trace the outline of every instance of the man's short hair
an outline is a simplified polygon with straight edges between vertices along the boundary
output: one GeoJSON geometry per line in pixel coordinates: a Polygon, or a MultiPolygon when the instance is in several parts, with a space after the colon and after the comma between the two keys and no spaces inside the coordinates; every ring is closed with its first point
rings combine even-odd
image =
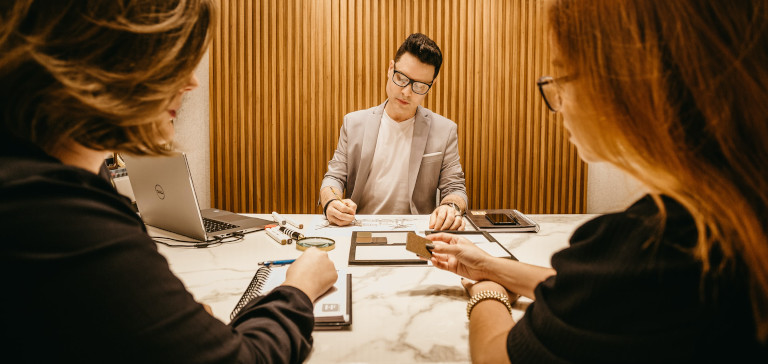
{"type": "Polygon", "coordinates": [[[394,61],[397,62],[405,52],[409,53],[415,56],[423,63],[433,65],[435,69],[433,79],[438,75],[442,62],[442,54],[440,49],[434,41],[425,35],[420,33],[416,33],[409,35],[399,48],[395,56],[394,61]]]}

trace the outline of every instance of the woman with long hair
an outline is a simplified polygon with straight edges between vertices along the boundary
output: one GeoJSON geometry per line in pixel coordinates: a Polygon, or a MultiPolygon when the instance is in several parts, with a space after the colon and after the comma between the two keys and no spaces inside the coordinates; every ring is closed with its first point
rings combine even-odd
{"type": "Polygon", "coordinates": [[[550,110],[562,113],[564,123],[582,158],[588,162],[606,161],[634,176],[651,192],[623,212],[601,216],[581,226],[571,237],[570,246],[552,257],[552,269],[489,257],[466,240],[445,234],[430,235],[435,242],[433,264],[478,282],[463,281],[469,293],[470,345],[473,360],[480,362],[716,362],[768,361],[768,103],[768,2],[761,0],[726,1],[710,0],[609,0],[602,1],[554,0],[548,10],[555,75],[540,78],[539,88],[550,110]],[[508,313],[510,291],[534,299],[520,322],[515,323],[508,313]]]}
{"type": "Polygon", "coordinates": [[[211,0],[17,0],[0,2],[0,228],[3,232],[0,260],[0,274],[6,277],[0,311],[4,312],[1,346],[5,356],[21,362],[206,362],[303,362],[312,347],[313,303],[336,280],[336,272],[326,253],[310,248],[289,268],[285,283],[268,294],[252,301],[227,325],[210,315],[188,292],[171,271],[133,209],[100,174],[106,156],[116,152],[140,155],[164,155],[173,138],[173,123],[184,93],[198,86],[193,71],[208,46],[215,11],[211,0]]]}

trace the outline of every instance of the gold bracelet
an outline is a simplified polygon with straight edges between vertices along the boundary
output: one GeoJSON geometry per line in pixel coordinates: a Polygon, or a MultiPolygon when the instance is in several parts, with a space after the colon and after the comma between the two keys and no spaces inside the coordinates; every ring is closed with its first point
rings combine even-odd
{"type": "Polygon", "coordinates": [[[510,302],[508,298],[505,294],[500,293],[496,291],[485,290],[478,293],[472,296],[468,302],[467,307],[467,318],[469,319],[472,310],[476,304],[484,300],[490,299],[499,301],[504,304],[511,315],[512,313],[512,307],[510,302]]]}

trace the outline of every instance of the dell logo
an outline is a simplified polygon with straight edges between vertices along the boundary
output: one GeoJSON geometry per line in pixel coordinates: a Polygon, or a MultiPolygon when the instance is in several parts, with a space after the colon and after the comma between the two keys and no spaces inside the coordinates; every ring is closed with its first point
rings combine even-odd
{"type": "Polygon", "coordinates": [[[163,200],[165,197],[165,193],[161,185],[157,184],[155,187],[155,191],[159,199],[163,200]]]}

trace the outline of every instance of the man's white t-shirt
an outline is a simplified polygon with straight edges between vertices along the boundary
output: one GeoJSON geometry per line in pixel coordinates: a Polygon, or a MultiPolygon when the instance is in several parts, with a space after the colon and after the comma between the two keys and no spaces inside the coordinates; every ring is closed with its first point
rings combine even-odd
{"type": "Polygon", "coordinates": [[[381,121],[369,177],[362,195],[357,214],[411,214],[408,183],[408,174],[415,117],[399,122],[394,121],[384,110],[381,121]]]}

